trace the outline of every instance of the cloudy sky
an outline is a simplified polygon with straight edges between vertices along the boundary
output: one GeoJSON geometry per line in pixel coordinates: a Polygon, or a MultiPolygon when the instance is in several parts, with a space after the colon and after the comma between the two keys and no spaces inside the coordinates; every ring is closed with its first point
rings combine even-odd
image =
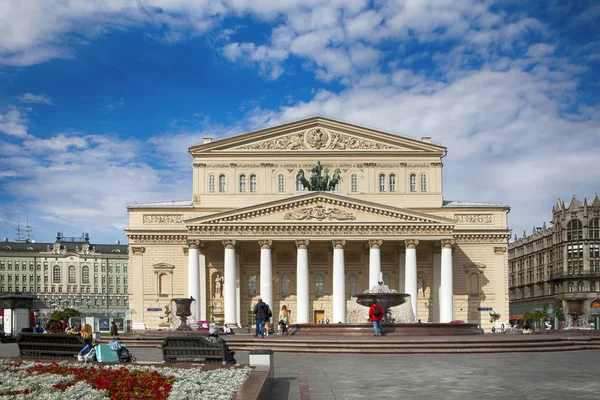
{"type": "Polygon", "coordinates": [[[56,230],[73,237],[88,231],[95,243],[125,241],[126,206],[137,202],[191,198],[191,168],[186,149],[206,136],[220,138],[310,116],[320,115],[416,138],[427,135],[450,149],[443,168],[446,200],[502,202],[511,206],[509,225],[519,236],[551,218],[551,210],[557,199],[592,198],[599,186],[600,122],[600,1],[575,1],[373,0],[195,0],[6,0],[0,3],[0,236],[15,239],[17,222],[28,219],[37,242],[53,240],[56,230]]]}

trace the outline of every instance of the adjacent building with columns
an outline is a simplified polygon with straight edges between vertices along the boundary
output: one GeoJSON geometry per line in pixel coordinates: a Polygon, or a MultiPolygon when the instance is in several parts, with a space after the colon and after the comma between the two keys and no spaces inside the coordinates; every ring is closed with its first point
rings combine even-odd
{"type": "Polygon", "coordinates": [[[381,279],[392,289],[410,294],[413,312],[421,321],[446,322],[457,319],[489,326],[489,311],[499,312],[502,320],[508,320],[507,215],[510,207],[500,204],[459,202],[444,200],[442,188],[442,160],[448,150],[425,137],[416,140],[324,118],[316,117],[217,141],[206,138],[203,144],[191,147],[189,153],[193,160],[193,192],[191,200],[137,204],[129,207],[129,291],[134,329],[157,328],[161,323],[162,309],[175,297],[195,297],[194,318],[242,326],[253,323],[252,307],[260,297],[271,306],[276,317],[283,304],[290,310],[292,323],[346,322],[351,296],[373,287],[381,279]],[[338,178],[318,192],[309,190],[315,175],[326,182],[338,178]]]}

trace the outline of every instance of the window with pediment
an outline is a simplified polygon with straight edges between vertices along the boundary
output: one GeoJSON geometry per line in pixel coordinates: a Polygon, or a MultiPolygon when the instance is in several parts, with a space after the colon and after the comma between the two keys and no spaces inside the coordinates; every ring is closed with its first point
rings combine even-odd
{"type": "Polygon", "coordinates": [[[358,192],[358,178],[357,174],[352,174],[351,177],[351,191],[354,192],[358,192]]]}
{"type": "Polygon", "coordinates": [[[246,175],[242,174],[239,178],[239,191],[242,192],[246,192],[247,189],[246,188],[247,183],[246,180],[246,175]]]}
{"type": "Polygon", "coordinates": [[[89,284],[89,268],[88,266],[84,266],[82,269],[82,283],[87,284],[89,284]]]}
{"type": "Polygon", "coordinates": [[[380,174],[379,177],[379,192],[385,192],[386,180],[386,178],[384,174],[380,174]]]}
{"type": "Polygon", "coordinates": [[[214,193],[215,191],[215,176],[212,174],[210,174],[209,177],[208,182],[209,180],[209,187],[208,189],[210,193],[214,193]]]}
{"type": "Polygon", "coordinates": [[[256,295],[257,289],[257,276],[255,275],[250,275],[248,278],[248,283],[247,281],[248,287],[248,294],[252,295],[256,295]]]}
{"type": "Polygon", "coordinates": [[[224,174],[220,174],[222,175],[219,175],[219,192],[221,193],[225,193],[226,191],[226,177],[224,174]]]}
{"type": "Polygon", "coordinates": [[[257,177],[255,174],[251,174],[253,175],[250,175],[250,192],[256,192],[257,190],[257,177]]]}
{"type": "Polygon", "coordinates": [[[389,179],[389,191],[392,192],[396,192],[396,175],[394,174],[390,174],[389,179]]]}
{"type": "Polygon", "coordinates": [[[416,192],[416,176],[415,174],[411,174],[409,177],[410,192],[416,192]]]}
{"type": "Polygon", "coordinates": [[[324,279],[323,275],[316,275],[315,278],[315,295],[323,295],[324,291],[324,279]]]}
{"type": "Polygon", "coordinates": [[[281,295],[284,296],[289,296],[290,294],[290,279],[288,275],[286,274],[282,276],[281,283],[281,295]]]}
{"type": "Polygon", "coordinates": [[[426,192],[427,190],[427,178],[426,174],[422,173],[420,175],[420,191],[422,192],[426,192]]]}
{"type": "Polygon", "coordinates": [[[277,179],[278,183],[278,192],[285,192],[285,178],[283,174],[279,174],[277,179]]]}

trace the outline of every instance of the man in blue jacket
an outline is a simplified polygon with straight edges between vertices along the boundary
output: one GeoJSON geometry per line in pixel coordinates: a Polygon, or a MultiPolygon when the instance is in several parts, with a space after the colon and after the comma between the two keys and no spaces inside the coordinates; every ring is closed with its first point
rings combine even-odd
{"type": "Polygon", "coordinates": [[[263,302],[262,298],[259,298],[257,303],[254,308],[254,312],[256,320],[256,331],[253,337],[257,338],[260,333],[261,338],[264,338],[264,334],[265,322],[267,317],[268,305],[263,302]]]}

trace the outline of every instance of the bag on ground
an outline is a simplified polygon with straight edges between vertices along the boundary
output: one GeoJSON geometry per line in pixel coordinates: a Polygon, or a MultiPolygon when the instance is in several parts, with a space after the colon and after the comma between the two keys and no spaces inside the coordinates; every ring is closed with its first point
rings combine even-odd
{"type": "Polygon", "coordinates": [[[132,362],[132,363],[137,361],[136,357],[125,347],[121,347],[119,351],[119,361],[122,362],[132,362]]]}

